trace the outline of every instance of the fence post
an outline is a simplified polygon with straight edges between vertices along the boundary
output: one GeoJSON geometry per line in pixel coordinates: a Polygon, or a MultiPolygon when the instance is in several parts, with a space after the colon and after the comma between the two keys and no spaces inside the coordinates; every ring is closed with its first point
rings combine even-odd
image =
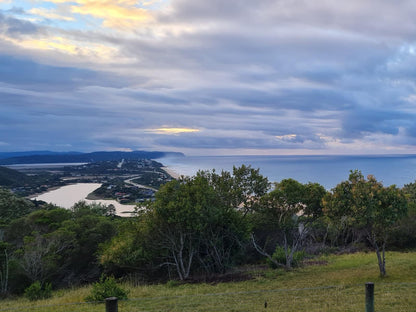
{"type": "Polygon", "coordinates": [[[106,312],[118,312],[118,298],[115,297],[105,298],[106,306],[106,312]]]}
{"type": "Polygon", "coordinates": [[[366,310],[364,311],[369,312],[374,312],[374,283],[372,282],[368,282],[365,284],[366,294],[366,310]]]}

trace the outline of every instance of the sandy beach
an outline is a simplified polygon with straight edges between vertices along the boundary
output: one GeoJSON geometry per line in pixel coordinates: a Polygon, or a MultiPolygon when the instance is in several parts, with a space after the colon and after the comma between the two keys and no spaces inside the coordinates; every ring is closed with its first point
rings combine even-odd
{"type": "Polygon", "coordinates": [[[168,167],[163,167],[160,169],[162,169],[168,174],[175,179],[179,179],[182,175],[178,173],[172,169],[168,167]]]}

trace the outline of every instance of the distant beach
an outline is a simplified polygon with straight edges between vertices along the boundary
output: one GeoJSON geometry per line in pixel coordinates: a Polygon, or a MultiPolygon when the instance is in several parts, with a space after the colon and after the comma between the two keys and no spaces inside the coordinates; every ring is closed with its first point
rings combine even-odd
{"type": "Polygon", "coordinates": [[[182,175],[175,170],[169,167],[163,166],[165,167],[162,167],[163,170],[173,178],[175,179],[179,179],[181,176],[182,175]]]}

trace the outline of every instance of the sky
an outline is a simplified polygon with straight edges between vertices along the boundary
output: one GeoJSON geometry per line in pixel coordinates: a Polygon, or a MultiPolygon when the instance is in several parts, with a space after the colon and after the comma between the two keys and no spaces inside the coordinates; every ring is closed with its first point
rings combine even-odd
{"type": "Polygon", "coordinates": [[[416,154],[416,3],[411,0],[351,0],[347,1],[323,0],[143,0],[71,0],[0,0],[0,152],[40,150],[63,151],[150,150],[183,152],[188,155],[411,154],[416,154]]]}

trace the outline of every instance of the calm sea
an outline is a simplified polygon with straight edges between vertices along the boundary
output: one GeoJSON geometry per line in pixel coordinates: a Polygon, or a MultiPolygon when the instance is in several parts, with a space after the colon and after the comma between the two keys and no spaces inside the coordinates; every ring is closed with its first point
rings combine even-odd
{"type": "Polygon", "coordinates": [[[233,166],[250,165],[255,169],[259,168],[261,174],[268,177],[269,181],[276,182],[286,178],[292,178],[302,183],[313,182],[318,182],[327,189],[331,189],[340,182],[348,179],[349,172],[356,169],[360,170],[365,176],[372,174],[386,186],[394,184],[401,188],[404,185],[415,181],[416,177],[416,155],[396,155],[392,156],[190,156],[158,159],[158,161],[181,175],[193,176],[199,170],[209,170],[214,169],[218,171],[224,170],[228,171],[232,171],[233,166]]]}

